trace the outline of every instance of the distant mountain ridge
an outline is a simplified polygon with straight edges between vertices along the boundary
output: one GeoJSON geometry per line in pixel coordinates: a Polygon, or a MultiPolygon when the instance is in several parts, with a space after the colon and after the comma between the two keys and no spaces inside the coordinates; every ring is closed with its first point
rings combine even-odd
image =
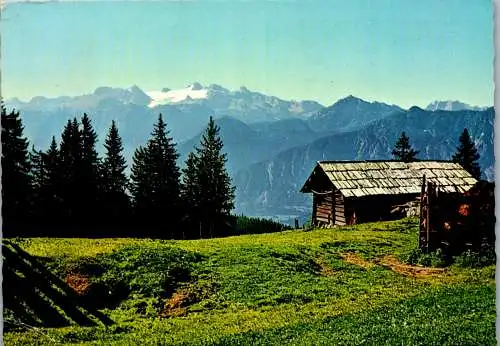
{"type": "Polygon", "coordinates": [[[432,111],[442,110],[449,111],[472,110],[485,110],[489,107],[470,106],[472,105],[455,100],[456,101],[448,100],[446,101],[434,101],[429,104],[425,109],[425,110],[432,111]]]}
{"type": "Polygon", "coordinates": [[[398,106],[375,102],[368,102],[356,97],[350,95],[347,97],[339,100],[330,106],[320,110],[308,119],[311,128],[318,131],[328,130],[335,128],[339,131],[350,131],[361,128],[369,123],[383,118],[397,112],[403,112],[404,110],[398,106]]]}
{"type": "Polygon", "coordinates": [[[314,101],[287,101],[243,88],[232,91],[214,83],[206,87],[196,82],[181,89],[164,88],[158,91],[144,91],[135,85],[127,89],[100,87],[90,94],[71,97],[64,96],[55,98],[35,97],[27,103],[13,98],[5,102],[7,107],[20,110],[25,127],[25,134],[38,149],[47,149],[53,134],[59,142],[62,129],[68,118],[81,117],[85,111],[90,117],[98,134],[98,150],[103,154],[103,142],[112,120],[116,121],[122,138],[126,157],[130,168],[132,154],[137,147],[146,143],[159,113],[163,115],[180,155],[178,163],[182,166],[187,155],[199,141],[209,116],[213,116],[220,127],[228,162],[228,168],[237,188],[236,211],[249,215],[295,217],[305,218],[310,211],[310,198],[297,192],[317,160],[344,160],[387,159],[391,157],[391,150],[401,131],[406,131],[414,147],[421,152],[420,158],[437,159],[449,159],[455,151],[460,132],[467,126],[481,154],[481,167],[488,179],[494,178],[493,131],[494,111],[492,107],[485,110],[457,109],[466,105],[437,103],[428,110],[414,106],[407,110],[395,105],[366,101],[351,95],[325,107],[314,101]],[[443,106],[451,110],[440,110],[443,106]]]}

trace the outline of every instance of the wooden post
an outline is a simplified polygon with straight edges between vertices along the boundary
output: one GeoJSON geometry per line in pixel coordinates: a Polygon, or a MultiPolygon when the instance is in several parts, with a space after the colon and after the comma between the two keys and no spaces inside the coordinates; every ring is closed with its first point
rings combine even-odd
{"type": "Polygon", "coordinates": [[[317,200],[316,195],[313,191],[313,205],[311,219],[311,226],[312,228],[316,226],[316,206],[317,200]]]}
{"type": "Polygon", "coordinates": [[[331,227],[335,226],[336,222],[336,207],[335,192],[335,188],[334,188],[331,193],[331,208],[330,221],[330,225],[331,227]]]}
{"type": "Polygon", "coordinates": [[[299,229],[299,221],[296,217],[295,222],[295,229],[299,229]]]}
{"type": "Polygon", "coordinates": [[[425,246],[424,242],[425,238],[422,237],[424,237],[424,233],[426,229],[425,216],[427,199],[426,198],[426,176],[424,175],[421,189],[420,200],[420,209],[419,222],[420,220],[419,229],[419,248],[421,249],[425,246]]]}
{"type": "Polygon", "coordinates": [[[427,254],[429,252],[430,232],[430,216],[431,204],[433,200],[434,199],[430,197],[433,192],[433,185],[429,182],[428,181],[427,194],[427,200],[426,221],[426,250],[427,254]]]}

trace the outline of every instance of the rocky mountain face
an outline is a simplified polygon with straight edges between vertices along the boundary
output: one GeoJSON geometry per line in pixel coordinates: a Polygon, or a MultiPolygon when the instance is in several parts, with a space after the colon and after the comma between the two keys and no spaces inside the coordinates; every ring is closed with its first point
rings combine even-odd
{"type": "MultiPolygon", "coordinates": [[[[297,119],[288,119],[271,122],[263,122],[247,124],[233,117],[224,117],[215,120],[216,124],[221,128],[220,134],[224,144],[224,149],[227,154],[228,161],[227,166],[230,173],[234,175],[238,171],[252,164],[268,159],[281,152],[291,148],[309,143],[314,140],[325,136],[325,134],[316,132],[311,129],[305,120],[297,119]]],[[[178,148],[180,154],[179,163],[181,166],[185,161],[188,154],[193,150],[194,146],[199,146],[201,138],[201,133],[191,139],[180,144],[178,148]]]]}
{"type": "Polygon", "coordinates": [[[449,111],[470,110],[484,110],[488,108],[486,107],[472,106],[468,104],[458,101],[454,101],[448,100],[446,101],[434,101],[429,104],[425,109],[429,111],[445,110],[449,111]]]}
{"type": "Polygon", "coordinates": [[[329,131],[332,129],[339,131],[352,131],[363,127],[372,122],[386,117],[394,113],[400,113],[404,110],[397,106],[376,102],[371,103],[358,98],[351,95],[338,101],[332,105],[324,108],[320,110],[308,119],[309,124],[313,130],[320,131],[329,131]]]}

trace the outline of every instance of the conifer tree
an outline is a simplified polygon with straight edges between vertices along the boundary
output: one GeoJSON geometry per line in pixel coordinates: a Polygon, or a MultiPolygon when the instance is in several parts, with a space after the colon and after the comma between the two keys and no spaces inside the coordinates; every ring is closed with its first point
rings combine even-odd
{"type": "Polygon", "coordinates": [[[187,208],[188,219],[194,220],[198,220],[201,237],[211,237],[225,233],[225,228],[229,222],[230,213],[234,205],[234,188],[225,167],[227,161],[226,154],[222,153],[223,143],[219,135],[220,128],[216,126],[212,117],[210,117],[207,127],[202,137],[200,148],[195,148],[197,154],[192,154],[188,159],[186,164],[185,177],[184,196],[192,196],[197,199],[197,208],[187,208]]]}
{"type": "Polygon", "coordinates": [[[131,178],[130,190],[133,200],[134,214],[137,221],[144,224],[149,222],[148,216],[149,206],[151,202],[150,196],[152,195],[152,186],[150,182],[151,175],[149,167],[150,165],[150,157],[145,147],[139,146],[135,151],[133,156],[130,180],[131,178]]]}
{"type": "Polygon", "coordinates": [[[44,164],[46,160],[44,158],[44,154],[41,150],[36,150],[33,144],[31,150],[29,153],[29,157],[30,167],[32,186],[34,190],[33,194],[36,194],[40,187],[44,185],[46,177],[44,164]]]}
{"type": "Polygon", "coordinates": [[[34,189],[33,194],[35,221],[39,226],[44,226],[48,229],[52,229],[58,225],[61,212],[63,206],[61,194],[61,180],[59,160],[59,153],[55,137],[53,136],[48,150],[45,152],[33,149],[30,155],[31,159],[33,186],[34,189]]]}
{"type": "Polygon", "coordinates": [[[106,139],[104,145],[106,152],[102,167],[102,205],[104,209],[105,218],[115,224],[122,224],[126,221],[129,205],[129,199],[126,192],[127,186],[127,178],[125,173],[126,165],[126,161],[123,155],[123,147],[121,138],[114,120],[113,120],[106,139]]]}
{"type": "Polygon", "coordinates": [[[401,135],[396,143],[394,148],[392,154],[396,160],[404,162],[412,162],[417,160],[416,156],[418,155],[419,151],[414,150],[411,146],[409,140],[409,138],[404,131],[401,135]]]}
{"type": "Polygon", "coordinates": [[[22,233],[21,227],[25,226],[29,216],[30,207],[29,203],[32,187],[31,182],[29,157],[28,148],[29,144],[27,139],[23,135],[24,128],[21,120],[20,113],[13,110],[8,114],[3,102],[0,104],[1,112],[1,138],[2,150],[1,155],[2,177],[2,209],[3,227],[4,235],[10,236],[22,233]]]}
{"type": "Polygon", "coordinates": [[[32,193],[30,197],[30,207],[32,214],[32,218],[34,222],[40,225],[45,223],[45,213],[44,206],[45,208],[45,203],[42,192],[42,188],[45,184],[46,178],[44,163],[45,163],[44,154],[42,151],[36,150],[33,145],[29,154],[30,168],[31,179],[32,185],[32,193]]]}
{"type": "Polygon", "coordinates": [[[78,207],[81,220],[88,224],[96,224],[101,218],[100,210],[102,210],[100,205],[101,199],[99,195],[100,190],[100,161],[96,149],[97,135],[93,127],[90,119],[85,112],[81,120],[81,130],[79,134],[81,138],[81,155],[78,160],[79,164],[76,172],[77,176],[78,185],[80,192],[79,205],[78,207]]]}
{"type": "Polygon", "coordinates": [[[44,153],[43,160],[44,158],[45,180],[41,191],[42,191],[46,204],[45,208],[49,226],[59,226],[60,222],[59,218],[64,209],[61,179],[61,172],[60,157],[57,143],[55,137],[53,136],[48,150],[44,153]]]}
{"type": "Polygon", "coordinates": [[[191,238],[202,237],[200,224],[201,220],[201,209],[200,205],[201,197],[201,192],[198,178],[198,164],[199,166],[198,157],[192,152],[189,154],[185,163],[185,167],[182,171],[182,190],[181,195],[184,208],[183,209],[187,212],[185,216],[183,229],[187,230],[183,237],[191,238]]]}
{"type": "Polygon", "coordinates": [[[477,150],[470,136],[467,128],[465,128],[459,138],[459,145],[456,152],[452,157],[452,161],[459,164],[468,172],[475,178],[479,180],[481,176],[481,172],[480,167],[478,163],[480,156],[477,152],[477,150]]]}
{"type": "Polygon", "coordinates": [[[131,189],[134,199],[134,208],[141,221],[148,224],[156,230],[154,236],[161,237],[168,237],[179,236],[172,233],[177,227],[179,221],[180,205],[180,173],[176,161],[178,157],[172,138],[168,137],[165,123],[160,114],[153,130],[151,137],[146,146],[138,148],[134,155],[131,178],[133,183],[131,189]]]}
{"type": "Polygon", "coordinates": [[[59,153],[60,153],[61,195],[64,205],[64,210],[61,214],[61,221],[69,226],[75,226],[81,221],[80,217],[82,213],[79,209],[81,205],[80,201],[82,190],[80,182],[82,163],[81,165],[82,139],[79,129],[79,124],[76,118],[72,120],[68,120],[62,132],[59,153]]]}

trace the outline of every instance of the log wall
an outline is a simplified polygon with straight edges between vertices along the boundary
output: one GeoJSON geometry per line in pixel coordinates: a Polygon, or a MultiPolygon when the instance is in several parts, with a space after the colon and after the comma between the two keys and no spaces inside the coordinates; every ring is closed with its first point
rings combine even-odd
{"type": "Polygon", "coordinates": [[[313,197],[313,223],[317,226],[341,226],[346,225],[344,198],[340,191],[336,190],[334,193],[328,194],[315,194],[313,197]]]}

